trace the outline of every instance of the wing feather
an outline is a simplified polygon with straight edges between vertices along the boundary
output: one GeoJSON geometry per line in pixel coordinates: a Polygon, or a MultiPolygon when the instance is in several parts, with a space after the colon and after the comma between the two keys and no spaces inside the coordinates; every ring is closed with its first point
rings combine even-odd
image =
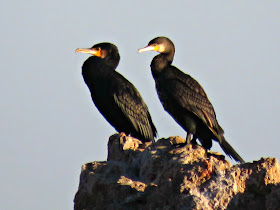
{"type": "Polygon", "coordinates": [[[169,76],[165,81],[164,87],[168,93],[171,97],[176,99],[179,104],[179,106],[193,113],[206,124],[209,128],[217,133],[223,133],[222,129],[219,125],[216,119],[216,115],[213,107],[205,92],[200,84],[194,79],[190,76],[181,72],[175,71],[173,70],[176,74],[172,77],[169,76]]]}
{"type": "Polygon", "coordinates": [[[130,120],[134,127],[136,131],[140,132],[145,138],[150,139],[154,139],[154,136],[156,136],[156,130],[151,120],[151,117],[149,113],[147,105],[145,103],[142,98],[140,94],[137,90],[132,84],[128,82],[129,83],[121,83],[121,87],[117,87],[116,91],[113,96],[115,102],[122,111],[125,116],[130,120]]]}

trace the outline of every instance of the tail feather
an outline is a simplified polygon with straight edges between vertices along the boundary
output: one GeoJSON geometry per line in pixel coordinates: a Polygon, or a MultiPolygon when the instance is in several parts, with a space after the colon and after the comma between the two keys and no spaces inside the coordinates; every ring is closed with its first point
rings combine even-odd
{"type": "Polygon", "coordinates": [[[226,140],[223,135],[222,137],[221,135],[221,139],[220,137],[219,143],[223,150],[228,156],[241,163],[245,163],[245,162],[240,156],[233,148],[226,140]]]}

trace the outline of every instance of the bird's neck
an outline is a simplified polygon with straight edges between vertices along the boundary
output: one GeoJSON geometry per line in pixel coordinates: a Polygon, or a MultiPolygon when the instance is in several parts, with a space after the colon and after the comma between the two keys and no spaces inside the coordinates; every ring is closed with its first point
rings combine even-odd
{"type": "Polygon", "coordinates": [[[93,70],[97,73],[106,73],[106,71],[115,71],[115,70],[118,65],[118,61],[111,59],[113,60],[107,59],[102,59],[98,57],[92,56],[85,62],[91,67],[89,68],[93,70]]]}
{"type": "Polygon", "coordinates": [[[167,67],[170,66],[173,60],[173,55],[167,54],[160,54],[156,56],[155,56],[152,61],[150,67],[151,65],[151,69],[153,77],[156,79],[161,72],[167,67]]]}
{"type": "Polygon", "coordinates": [[[106,58],[108,59],[104,60],[104,64],[105,62],[107,66],[115,70],[117,67],[119,63],[119,56],[118,59],[112,58],[106,58]]]}
{"type": "Polygon", "coordinates": [[[114,67],[112,67],[105,62],[100,58],[93,56],[92,56],[85,61],[83,66],[82,68],[82,72],[83,76],[87,81],[90,80],[91,82],[92,83],[97,82],[113,72],[114,71],[115,71],[114,67]]]}

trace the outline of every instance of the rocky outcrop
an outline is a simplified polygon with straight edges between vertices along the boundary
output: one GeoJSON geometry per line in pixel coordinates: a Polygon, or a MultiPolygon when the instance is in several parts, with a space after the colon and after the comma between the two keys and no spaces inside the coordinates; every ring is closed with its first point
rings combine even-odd
{"type": "Polygon", "coordinates": [[[161,139],[154,143],[147,143],[143,144],[138,140],[134,138],[126,136],[122,133],[111,136],[108,143],[108,161],[88,163],[82,166],[79,188],[74,200],[75,205],[75,210],[108,209],[201,209],[205,210],[216,209],[250,209],[254,210],[261,209],[280,209],[280,166],[276,158],[262,158],[258,161],[253,162],[240,165],[233,165],[225,160],[224,156],[217,153],[207,153],[200,145],[193,145],[183,146],[185,140],[179,137],[171,137],[167,139],[161,139]]]}

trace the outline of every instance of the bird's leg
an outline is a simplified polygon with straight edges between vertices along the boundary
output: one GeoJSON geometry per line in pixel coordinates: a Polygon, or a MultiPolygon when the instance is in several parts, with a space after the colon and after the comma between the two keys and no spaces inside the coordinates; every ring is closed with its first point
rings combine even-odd
{"type": "MultiPolygon", "coordinates": [[[[185,146],[191,143],[192,143],[193,140],[192,139],[193,134],[189,132],[188,132],[186,137],[186,141],[183,143],[181,143],[177,144],[181,147],[185,146]]],[[[196,137],[195,138],[196,140],[196,137]]]]}
{"type": "Polygon", "coordinates": [[[186,141],[186,145],[190,144],[191,143],[191,139],[192,135],[189,131],[187,134],[186,141]]]}
{"type": "Polygon", "coordinates": [[[197,136],[195,135],[193,135],[193,137],[191,141],[191,142],[193,145],[197,145],[196,138],[197,140],[197,136]]]}

